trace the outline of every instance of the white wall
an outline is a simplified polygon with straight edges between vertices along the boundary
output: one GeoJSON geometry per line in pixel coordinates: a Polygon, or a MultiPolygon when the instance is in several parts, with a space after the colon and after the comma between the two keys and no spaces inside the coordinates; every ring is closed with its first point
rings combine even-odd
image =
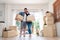
{"type": "Polygon", "coordinates": [[[11,6],[5,4],[5,26],[8,27],[10,25],[12,25],[12,20],[13,16],[12,18],[13,13],[11,13],[11,6]]]}
{"type": "MultiPolygon", "coordinates": [[[[5,21],[5,4],[0,4],[0,21],[5,21]],[[1,14],[2,14],[2,15],[1,16],[1,14]]],[[[2,31],[5,26],[5,23],[0,23],[0,36],[2,36],[2,31]]]]}
{"type": "Polygon", "coordinates": [[[53,3],[57,0],[50,0],[49,3],[49,11],[53,13],[53,3]]]}
{"type": "Polygon", "coordinates": [[[57,31],[57,36],[60,37],[60,22],[58,22],[56,23],[57,31]]]}
{"type": "Polygon", "coordinates": [[[5,5],[4,4],[0,4],[0,21],[4,21],[5,20],[4,17],[5,16],[4,13],[5,9],[5,5]],[[2,17],[2,18],[1,19],[1,17],[2,17]]]}

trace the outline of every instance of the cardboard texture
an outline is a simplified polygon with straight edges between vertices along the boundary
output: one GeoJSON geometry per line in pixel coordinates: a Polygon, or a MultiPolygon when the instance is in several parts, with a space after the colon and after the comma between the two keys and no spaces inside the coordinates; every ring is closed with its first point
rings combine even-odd
{"type": "Polygon", "coordinates": [[[56,37],[56,29],[55,24],[51,24],[53,25],[44,25],[44,27],[43,30],[44,28],[43,33],[44,37],[56,37]]]}
{"type": "Polygon", "coordinates": [[[30,15],[27,17],[27,21],[34,21],[35,19],[36,18],[32,15],[30,15]]]}
{"type": "Polygon", "coordinates": [[[17,30],[17,26],[9,26],[9,30],[17,30]]]}
{"type": "Polygon", "coordinates": [[[13,30],[9,30],[11,31],[3,31],[3,32],[2,36],[6,38],[11,37],[13,37],[18,35],[17,31],[13,30]]]}
{"type": "Polygon", "coordinates": [[[18,21],[22,21],[23,20],[23,16],[22,16],[18,14],[15,19],[18,21]]]}
{"type": "Polygon", "coordinates": [[[52,13],[46,13],[46,17],[48,17],[52,16],[52,13]]]}
{"type": "Polygon", "coordinates": [[[51,15],[51,17],[46,17],[46,24],[54,24],[54,19],[51,15]]]}
{"type": "Polygon", "coordinates": [[[2,37],[6,37],[5,38],[17,36],[19,34],[17,30],[17,27],[15,26],[9,26],[9,30],[5,31],[2,32],[2,37]]]}

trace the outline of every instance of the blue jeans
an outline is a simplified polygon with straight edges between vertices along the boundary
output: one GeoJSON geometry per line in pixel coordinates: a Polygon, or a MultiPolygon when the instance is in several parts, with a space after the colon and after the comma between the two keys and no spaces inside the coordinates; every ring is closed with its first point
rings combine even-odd
{"type": "Polygon", "coordinates": [[[28,29],[29,34],[33,33],[31,31],[32,23],[27,23],[28,29]]]}

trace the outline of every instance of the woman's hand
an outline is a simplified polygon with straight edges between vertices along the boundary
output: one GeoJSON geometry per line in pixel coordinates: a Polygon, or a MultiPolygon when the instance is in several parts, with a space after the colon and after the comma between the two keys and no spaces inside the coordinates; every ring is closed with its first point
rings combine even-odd
{"type": "Polygon", "coordinates": [[[29,14],[28,10],[27,13],[28,14],[29,14]]]}

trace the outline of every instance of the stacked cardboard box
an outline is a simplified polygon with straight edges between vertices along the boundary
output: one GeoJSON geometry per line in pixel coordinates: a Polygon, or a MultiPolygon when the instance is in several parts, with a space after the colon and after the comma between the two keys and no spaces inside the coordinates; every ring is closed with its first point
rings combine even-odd
{"type": "Polygon", "coordinates": [[[45,37],[55,37],[56,35],[56,31],[55,24],[51,25],[44,25],[44,29],[43,33],[45,37]]]}
{"type": "Polygon", "coordinates": [[[44,25],[43,29],[43,33],[44,37],[55,37],[56,35],[56,28],[54,23],[54,19],[51,13],[47,13],[46,16],[45,20],[46,18],[46,24],[48,25],[44,25]]]}
{"type": "Polygon", "coordinates": [[[18,32],[14,30],[11,30],[7,31],[3,31],[3,35],[2,36],[6,38],[10,37],[14,37],[18,35],[18,32]]]}
{"type": "Polygon", "coordinates": [[[19,32],[18,34],[17,27],[15,26],[9,26],[9,28],[10,29],[6,30],[7,29],[3,30],[2,35],[2,37],[8,38],[9,37],[13,37],[18,36],[19,32]]]}
{"type": "Polygon", "coordinates": [[[54,24],[54,19],[51,15],[51,17],[46,17],[46,24],[49,25],[54,24]]]}

